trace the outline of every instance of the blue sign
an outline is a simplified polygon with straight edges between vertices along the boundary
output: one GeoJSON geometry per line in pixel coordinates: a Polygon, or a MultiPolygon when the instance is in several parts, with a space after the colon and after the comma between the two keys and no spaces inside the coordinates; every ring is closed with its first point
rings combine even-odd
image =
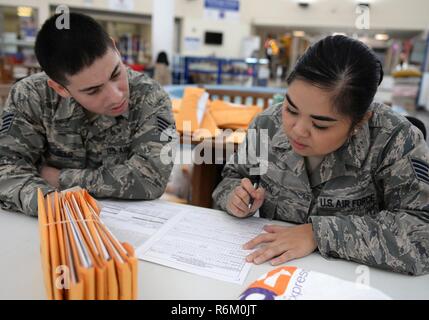
{"type": "Polygon", "coordinates": [[[211,9],[225,11],[239,11],[240,4],[240,0],[206,0],[204,1],[205,9],[211,9]]]}

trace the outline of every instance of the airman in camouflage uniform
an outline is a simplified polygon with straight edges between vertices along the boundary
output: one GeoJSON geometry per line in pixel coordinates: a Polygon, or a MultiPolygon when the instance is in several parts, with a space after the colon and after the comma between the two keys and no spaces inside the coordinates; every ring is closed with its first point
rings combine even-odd
{"type": "Polygon", "coordinates": [[[37,215],[37,188],[41,188],[45,194],[55,190],[40,175],[40,166],[45,165],[61,169],[59,180],[60,188],[65,189],[75,186],[85,188],[96,197],[110,197],[126,199],[155,199],[163,193],[172,169],[172,162],[166,165],[160,159],[161,149],[168,144],[174,144],[177,140],[171,108],[171,102],[166,92],[155,82],[143,74],[127,70],[130,94],[128,111],[118,117],[90,114],[72,98],[63,98],[47,85],[48,76],[43,72],[29,77],[14,85],[8,98],[0,122],[0,204],[1,208],[19,211],[29,215],[37,215]]]}
{"type": "MultiPolygon", "coordinates": [[[[304,158],[294,152],[282,127],[281,104],[276,105],[260,114],[248,129],[268,129],[269,143],[268,171],[259,177],[261,187],[265,189],[265,200],[259,212],[262,217],[301,224],[311,223],[319,251],[323,257],[341,258],[399,272],[417,275],[429,272],[429,149],[420,131],[403,117],[394,113],[389,107],[380,104],[372,103],[373,116],[356,134],[350,137],[342,147],[325,157],[319,167],[308,177],[304,158]]],[[[240,183],[242,178],[254,178],[249,175],[250,165],[238,165],[236,153],[223,170],[223,180],[213,193],[213,198],[219,207],[226,211],[228,196],[240,183]]],[[[244,142],[240,147],[246,150],[247,146],[244,142]]]]}

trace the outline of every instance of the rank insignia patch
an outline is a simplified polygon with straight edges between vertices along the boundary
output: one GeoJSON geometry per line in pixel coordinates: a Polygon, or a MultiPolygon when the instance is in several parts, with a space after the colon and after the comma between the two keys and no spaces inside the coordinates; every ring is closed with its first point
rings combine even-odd
{"type": "Polygon", "coordinates": [[[429,164],[428,164],[421,160],[415,159],[410,159],[411,161],[412,166],[417,179],[428,184],[429,184],[429,164]]]}
{"type": "Polygon", "coordinates": [[[1,121],[0,134],[8,132],[13,122],[14,116],[16,116],[12,113],[5,113],[2,117],[1,121]]]}

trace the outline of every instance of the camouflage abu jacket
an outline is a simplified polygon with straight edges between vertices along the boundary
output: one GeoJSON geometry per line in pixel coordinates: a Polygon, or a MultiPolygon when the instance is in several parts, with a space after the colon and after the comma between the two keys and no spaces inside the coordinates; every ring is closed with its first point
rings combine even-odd
{"type": "MultiPolygon", "coordinates": [[[[420,131],[409,123],[407,119],[394,113],[389,107],[374,103],[371,107],[374,114],[367,124],[338,150],[324,157],[322,163],[308,176],[304,158],[294,152],[282,128],[281,105],[276,105],[260,114],[249,127],[258,131],[268,129],[268,164],[266,172],[260,176],[260,184],[266,191],[266,199],[259,213],[263,217],[297,223],[312,223],[315,237],[320,253],[325,257],[341,258],[394,271],[416,275],[429,272],[429,149],[420,131]]],[[[227,196],[240,182],[243,177],[253,178],[249,174],[252,166],[248,164],[238,164],[237,155],[248,147],[243,143],[223,170],[223,179],[213,193],[213,198],[219,207],[226,211],[227,196]]]]}
{"type": "Polygon", "coordinates": [[[95,197],[110,197],[128,199],[155,199],[163,193],[172,169],[172,163],[164,164],[160,159],[160,153],[164,146],[168,146],[176,142],[175,125],[171,109],[171,102],[165,91],[155,82],[143,74],[128,70],[128,77],[130,90],[129,109],[125,114],[115,117],[99,115],[90,119],[84,109],[73,98],[65,99],[56,94],[47,84],[48,77],[43,73],[36,74],[18,82],[14,85],[8,98],[0,122],[0,208],[20,211],[30,215],[37,215],[37,188],[41,188],[45,194],[55,189],[39,176],[39,168],[44,164],[61,169],[60,180],[61,190],[77,185],[87,189],[95,197]]]}

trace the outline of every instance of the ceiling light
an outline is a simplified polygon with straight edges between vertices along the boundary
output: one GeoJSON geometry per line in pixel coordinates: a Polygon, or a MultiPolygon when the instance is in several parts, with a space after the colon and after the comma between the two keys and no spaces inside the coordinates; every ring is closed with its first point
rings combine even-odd
{"type": "Polygon", "coordinates": [[[385,41],[389,39],[389,35],[385,34],[376,34],[375,37],[376,40],[385,41]]]}
{"type": "Polygon", "coordinates": [[[18,16],[23,17],[31,17],[33,9],[30,7],[19,7],[18,6],[17,11],[18,16]]]}
{"type": "Polygon", "coordinates": [[[303,37],[305,36],[305,32],[303,31],[293,31],[293,36],[296,37],[303,37]]]}

